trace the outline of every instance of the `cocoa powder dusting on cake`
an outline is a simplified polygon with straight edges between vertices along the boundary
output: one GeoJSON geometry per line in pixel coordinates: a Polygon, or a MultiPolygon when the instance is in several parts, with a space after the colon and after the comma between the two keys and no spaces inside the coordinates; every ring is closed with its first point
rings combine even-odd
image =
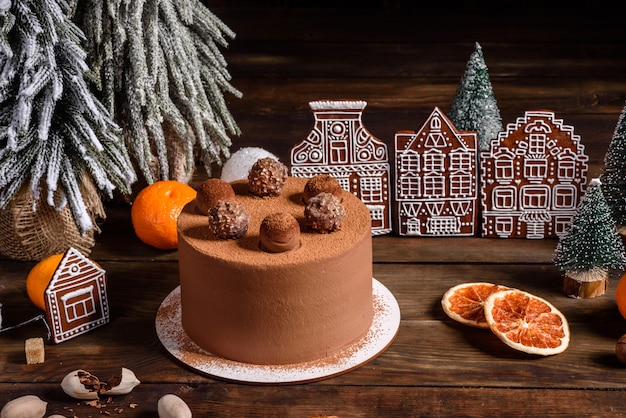
{"type": "Polygon", "coordinates": [[[332,245],[325,245],[329,237],[307,226],[304,211],[302,191],[307,180],[302,178],[288,178],[280,198],[260,198],[248,192],[248,180],[242,180],[231,183],[236,195],[235,200],[243,204],[251,218],[246,234],[235,242],[217,238],[207,227],[207,218],[198,213],[194,203],[187,206],[179,218],[179,228],[182,233],[182,239],[187,241],[193,246],[214,257],[224,258],[231,257],[236,249],[245,249],[245,262],[251,265],[262,263],[270,265],[286,263],[298,263],[305,259],[324,257],[342,252],[354,245],[355,241],[364,235],[371,236],[371,223],[369,212],[359,199],[350,193],[344,191],[342,204],[346,212],[346,216],[343,220],[341,230],[333,232],[332,245]],[[287,212],[293,215],[301,227],[301,247],[296,251],[289,252],[291,258],[279,257],[268,257],[268,253],[259,247],[259,230],[262,220],[269,214],[275,212],[287,212]],[[205,236],[199,231],[206,231],[205,236]]]}
{"type": "Polygon", "coordinates": [[[248,186],[249,192],[259,197],[272,196],[279,196],[287,180],[288,174],[288,170],[286,166],[280,162],[270,157],[260,159],[254,163],[249,172],[248,179],[248,186]]]}
{"type": "MultiPolygon", "coordinates": [[[[196,212],[195,204],[186,208],[179,220],[179,230],[181,234],[181,241],[186,243],[193,250],[192,254],[206,254],[207,259],[213,259],[228,266],[225,262],[231,260],[244,268],[257,269],[260,264],[271,267],[297,268],[303,264],[314,262],[318,259],[342,254],[346,251],[351,251],[357,246],[367,253],[366,249],[371,247],[371,224],[368,211],[361,201],[346,191],[342,191],[343,202],[338,202],[336,197],[327,193],[343,210],[343,228],[332,234],[321,234],[305,226],[303,191],[306,179],[288,178],[280,197],[262,198],[249,193],[248,182],[243,180],[231,183],[236,195],[236,201],[243,203],[250,216],[250,221],[247,231],[241,239],[235,240],[204,239],[197,231],[202,229],[206,230],[207,219],[196,212]],[[301,246],[297,251],[293,251],[277,256],[262,251],[259,247],[261,222],[269,213],[286,212],[296,220],[298,227],[302,226],[301,237],[301,246]],[[327,245],[329,238],[332,245],[327,245]],[[348,211],[350,216],[344,216],[348,211]]],[[[280,366],[270,366],[272,371],[288,374],[303,367],[324,368],[348,363],[344,357],[329,353],[330,357],[302,365],[287,364],[280,366]]],[[[189,362],[201,359],[187,358],[189,362]]],[[[277,222],[278,230],[282,222],[277,222]]]]}

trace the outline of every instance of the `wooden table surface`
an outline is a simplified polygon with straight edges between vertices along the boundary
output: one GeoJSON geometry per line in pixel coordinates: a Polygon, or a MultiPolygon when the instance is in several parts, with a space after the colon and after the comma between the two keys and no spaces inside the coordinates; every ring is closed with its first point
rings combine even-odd
{"type": "MultiPolygon", "coordinates": [[[[159,251],[142,244],[133,233],[127,204],[107,203],[107,218],[90,257],[105,267],[109,278],[110,324],[62,344],[46,346],[46,361],[41,365],[25,365],[24,339],[45,334],[43,326],[34,324],[0,334],[0,406],[21,395],[34,394],[49,402],[48,412],[84,418],[100,416],[155,417],[157,400],[166,393],[176,393],[188,403],[196,417],[303,417],[330,415],[342,417],[483,416],[621,416],[626,412],[626,368],[614,355],[615,341],[626,332],[626,323],[617,310],[614,293],[621,272],[614,272],[607,294],[593,299],[574,300],[563,295],[561,274],[551,261],[557,240],[458,238],[402,238],[392,235],[374,237],[374,276],[393,293],[402,311],[398,336],[384,353],[356,370],[321,382],[293,385],[256,385],[226,382],[196,373],[172,358],[163,348],[155,332],[155,316],[160,303],[178,284],[177,251],[159,251]],[[511,350],[488,331],[465,327],[449,320],[440,307],[441,295],[454,284],[484,280],[520,288],[548,299],[568,317],[571,329],[571,346],[561,355],[539,358],[511,350]],[[129,395],[115,397],[99,409],[69,398],[59,387],[62,377],[78,367],[106,379],[122,366],[134,371],[142,383],[129,395]]],[[[245,95],[241,100],[228,96],[229,106],[244,133],[234,140],[232,151],[244,146],[261,146],[288,163],[290,147],[307,135],[314,121],[307,102],[322,99],[360,99],[368,102],[363,119],[367,128],[391,147],[395,130],[418,129],[436,105],[447,112],[475,42],[481,43],[504,124],[512,122],[527,110],[551,109],[580,135],[590,159],[590,177],[597,176],[626,96],[626,38],[622,14],[600,5],[583,8],[537,6],[515,10],[492,9],[469,2],[444,2],[425,10],[401,1],[362,1],[367,8],[350,8],[340,1],[331,7],[295,7],[296,1],[219,1],[205,2],[238,35],[225,53],[235,84],[245,95]]],[[[25,296],[25,278],[33,262],[0,259],[0,302],[5,326],[38,313],[25,296]]]]}

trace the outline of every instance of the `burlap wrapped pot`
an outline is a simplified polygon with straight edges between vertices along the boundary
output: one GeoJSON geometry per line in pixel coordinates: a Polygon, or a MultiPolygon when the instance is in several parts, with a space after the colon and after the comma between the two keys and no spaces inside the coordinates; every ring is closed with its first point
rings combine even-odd
{"type": "MultiPolygon", "coordinates": [[[[105,213],[103,205],[97,190],[89,176],[85,175],[82,180],[81,191],[85,204],[89,210],[93,222],[94,228],[81,234],[67,205],[59,211],[49,205],[44,201],[39,201],[36,205],[27,184],[20,190],[5,209],[0,210],[0,253],[12,259],[38,261],[50,255],[65,252],[69,247],[73,247],[85,255],[89,255],[95,243],[95,233],[100,231],[96,222],[105,218],[105,213]]],[[[41,195],[47,196],[44,190],[41,195]]]]}

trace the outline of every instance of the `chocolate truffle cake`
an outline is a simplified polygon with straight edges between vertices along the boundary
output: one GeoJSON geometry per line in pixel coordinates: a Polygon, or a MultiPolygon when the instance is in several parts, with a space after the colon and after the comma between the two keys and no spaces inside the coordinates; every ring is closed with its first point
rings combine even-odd
{"type": "Polygon", "coordinates": [[[250,221],[242,237],[235,239],[218,238],[208,226],[210,217],[198,210],[195,201],[190,202],[178,217],[179,255],[182,325],[185,332],[197,345],[215,355],[234,361],[257,364],[291,364],[323,359],[336,354],[356,342],[367,333],[373,319],[371,222],[369,211],[360,199],[343,190],[339,200],[346,211],[339,227],[323,234],[308,226],[305,217],[304,191],[307,179],[287,177],[279,195],[260,196],[250,192],[248,180],[231,182],[235,194],[234,201],[243,206],[250,221]],[[296,243],[284,248],[280,244],[272,250],[261,244],[261,231],[266,239],[292,240],[296,243]],[[284,237],[293,227],[292,216],[299,225],[299,236],[284,237]],[[273,225],[283,225],[272,234],[265,231],[273,225]]]}

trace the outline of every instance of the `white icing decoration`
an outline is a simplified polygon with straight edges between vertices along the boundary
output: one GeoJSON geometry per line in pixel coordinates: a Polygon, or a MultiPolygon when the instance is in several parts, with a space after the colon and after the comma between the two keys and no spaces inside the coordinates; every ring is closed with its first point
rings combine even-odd
{"type": "Polygon", "coordinates": [[[329,100],[323,100],[321,101],[315,101],[309,102],[309,105],[312,110],[362,110],[366,107],[367,103],[365,101],[357,100],[339,100],[335,101],[329,100]]]}

